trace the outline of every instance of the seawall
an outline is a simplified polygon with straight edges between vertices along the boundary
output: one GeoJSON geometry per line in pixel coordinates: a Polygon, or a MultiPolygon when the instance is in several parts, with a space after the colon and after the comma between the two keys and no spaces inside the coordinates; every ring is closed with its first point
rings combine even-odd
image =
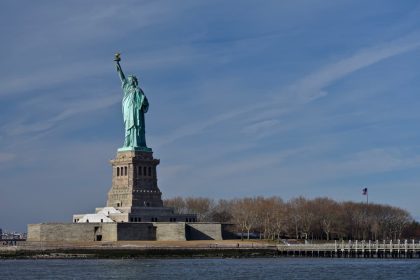
{"type": "Polygon", "coordinates": [[[420,245],[412,243],[411,248],[407,242],[403,244],[362,244],[340,244],[336,243],[307,245],[299,244],[291,245],[279,244],[262,241],[251,241],[229,240],[218,241],[212,240],[202,240],[200,241],[128,241],[106,242],[18,242],[13,246],[0,246],[0,258],[215,258],[270,257],[316,257],[339,258],[420,258],[420,245]]]}
{"type": "Polygon", "coordinates": [[[34,258],[136,258],[229,258],[252,257],[273,257],[277,255],[277,250],[276,246],[259,242],[243,242],[234,240],[232,241],[137,241],[113,242],[20,242],[15,246],[6,246],[0,247],[0,258],[13,258],[17,259],[34,258]]]}

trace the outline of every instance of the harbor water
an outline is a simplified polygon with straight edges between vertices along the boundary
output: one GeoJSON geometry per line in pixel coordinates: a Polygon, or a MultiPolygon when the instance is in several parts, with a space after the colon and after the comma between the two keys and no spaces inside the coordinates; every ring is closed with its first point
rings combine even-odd
{"type": "Polygon", "coordinates": [[[248,258],[244,259],[52,259],[0,260],[0,279],[132,279],[262,279],[333,279],[420,279],[420,260],[416,259],[361,259],[329,258],[248,258]]]}

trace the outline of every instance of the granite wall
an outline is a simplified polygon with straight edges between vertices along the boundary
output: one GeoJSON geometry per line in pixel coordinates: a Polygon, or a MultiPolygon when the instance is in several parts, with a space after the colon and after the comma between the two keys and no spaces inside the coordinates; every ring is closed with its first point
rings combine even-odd
{"type": "Polygon", "coordinates": [[[223,225],[218,223],[193,223],[173,222],[171,223],[160,222],[156,223],[52,223],[32,224],[28,225],[28,241],[80,242],[91,241],[112,241],[135,240],[181,241],[190,240],[222,240],[223,232],[223,225]]]}
{"type": "Polygon", "coordinates": [[[28,225],[28,241],[52,241],[73,242],[96,241],[107,241],[130,240],[156,240],[156,229],[152,223],[44,223],[42,224],[32,224],[28,225]]]}
{"type": "Polygon", "coordinates": [[[223,240],[222,235],[222,227],[223,225],[219,223],[188,223],[186,226],[186,236],[187,240],[223,240]]]}
{"type": "Polygon", "coordinates": [[[152,225],[156,226],[156,240],[161,241],[186,241],[185,223],[177,222],[175,223],[155,223],[152,225]]]}

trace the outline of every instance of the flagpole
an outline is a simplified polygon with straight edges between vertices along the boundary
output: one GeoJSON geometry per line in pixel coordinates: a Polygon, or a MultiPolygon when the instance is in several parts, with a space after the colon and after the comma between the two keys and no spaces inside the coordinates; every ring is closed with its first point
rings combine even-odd
{"type": "Polygon", "coordinates": [[[367,190],[367,196],[366,194],[367,200],[367,206],[369,203],[369,192],[367,190]]]}
{"type": "MultiPolygon", "coordinates": [[[[363,194],[366,195],[366,203],[365,212],[366,218],[365,216],[366,222],[367,223],[369,219],[368,220],[369,202],[369,190],[366,186],[363,190],[363,194]]],[[[367,233],[369,237],[369,230],[367,233]]]]}
{"type": "Polygon", "coordinates": [[[367,187],[366,187],[362,189],[363,193],[361,194],[366,195],[366,205],[370,204],[369,203],[369,192],[367,187]]]}
{"type": "Polygon", "coordinates": [[[366,190],[366,205],[370,204],[369,203],[369,191],[367,187],[365,188],[366,190]]]}

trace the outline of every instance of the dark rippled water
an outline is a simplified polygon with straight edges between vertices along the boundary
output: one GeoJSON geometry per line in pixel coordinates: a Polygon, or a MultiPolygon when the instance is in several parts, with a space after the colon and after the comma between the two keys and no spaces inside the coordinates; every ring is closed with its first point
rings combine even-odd
{"type": "Polygon", "coordinates": [[[378,279],[420,279],[420,260],[416,259],[410,260],[345,259],[289,258],[268,258],[266,259],[162,259],[140,260],[14,260],[0,260],[0,279],[143,279],[306,279],[367,279],[371,280],[378,279]]]}

